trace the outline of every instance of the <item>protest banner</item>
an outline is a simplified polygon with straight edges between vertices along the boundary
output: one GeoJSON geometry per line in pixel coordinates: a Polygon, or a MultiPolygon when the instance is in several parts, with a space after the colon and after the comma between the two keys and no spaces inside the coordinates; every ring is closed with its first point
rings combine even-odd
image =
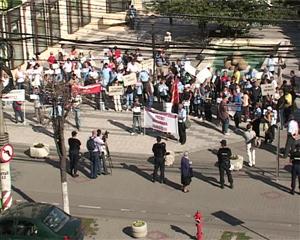
{"type": "Polygon", "coordinates": [[[23,89],[19,89],[21,90],[11,90],[11,91],[7,93],[2,95],[2,101],[25,101],[25,90],[23,89]]]}
{"type": "Polygon", "coordinates": [[[109,90],[108,95],[111,96],[118,96],[123,95],[124,91],[124,90],[123,86],[109,86],[109,90]]]}
{"type": "Polygon", "coordinates": [[[227,106],[227,111],[229,115],[233,117],[235,114],[238,108],[241,108],[241,103],[228,103],[227,106]]]}
{"type": "Polygon", "coordinates": [[[276,90],[275,91],[275,86],[272,84],[261,84],[261,90],[262,96],[273,95],[275,94],[276,90]]]}
{"type": "Polygon", "coordinates": [[[211,78],[212,76],[212,74],[209,68],[207,68],[207,67],[203,69],[196,75],[197,83],[201,83],[200,84],[205,82],[206,80],[211,78]]]}
{"type": "Polygon", "coordinates": [[[195,76],[196,76],[196,68],[193,67],[190,63],[186,63],[184,66],[185,71],[189,73],[190,75],[195,76]]]}
{"type": "Polygon", "coordinates": [[[147,60],[143,60],[142,65],[142,70],[151,71],[152,73],[153,69],[153,61],[154,63],[153,59],[145,59],[147,60]]]}
{"type": "Polygon", "coordinates": [[[124,86],[126,86],[135,85],[137,81],[137,78],[135,73],[130,73],[132,74],[125,75],[123,76],[123,80],[124,86]]]}
{"type": "Polygon", "coordinates": [[[178,118],[177,114],[169,113],[158,111],[154,109],[145,108],[144,111],[144,127],[146,128],[150,128],[161,132],[173,134],[172,135],[177,138],[179,137],[178,128],[178,118]]]}
{"type": "Polygon", "coordinates": [[[90,85],[85,86],[77,85],[73,85],[72,88],[72,92],[78,92],[76,93],[84,95],[89,94],[94,94],[98,93],[102,91],[102,88],[100,84],[92,84],[90,85]]]}

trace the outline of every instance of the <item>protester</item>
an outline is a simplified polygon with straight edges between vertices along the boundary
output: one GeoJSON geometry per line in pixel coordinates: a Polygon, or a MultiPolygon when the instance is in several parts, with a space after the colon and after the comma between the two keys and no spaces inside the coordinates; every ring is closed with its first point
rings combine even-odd
{"type": "Polygon", "coordinates": [[[12,107],[13,105],[13,109],[15,114],[15,121],[17,124],[19,120],[18,119],[19,117],[21,121],[19,122],[23,123],[24,121],[24,114],[22,110],[22,102],[20,101],[14,101],[12,107]]]}
{"type": "Polygon", "coordinates": [[[256,141],[256,133],[252,130],[252,126],[251,124],[247,124],[246,130],[245,133],[245,138],[246,148],[248,159],[248,163],[250,167],[255,166],[255,162],[256,158],[255,153],[256,153],[255,149],[256,141]]]}
{"type": "Polygon", "coordinates": [[[228,98],[225,94],[222,98],[222,100],[219,106],[218,113],[218,115],[221,121],[222,125],[222,131],[224,135],[230,135],[228,131],[229,125],[229,115],[227,111],[228,110],[227,106],[228,100],[228,98]]]}
{"type": "Polygon", "coordinates": [[[295,142],[298,137],[299,133],[299,127],[297,121],[296,122],[293,115],[290,115],[287,129],[287,138],[286,142],[285,147],[283,158],[287,158],[290,152],[293,152],[295,145],[294,147],[295,142]]]}
{"type": "Polygon", "coordinates": [[[185,123],[187,119],[187,116],[186,111],[182,104],[179,104],[178,115],[178,125],[179,137],[179,141],[183,146],[186,142],[186,128],[185,123]]]}
{"type": "Polygon", "coordinates": [[[139,102],[138,98],[136,98],[134,103],[133,106],[132,110],[133,114],[133,126],[132,130],[131,135],[133,135],[137,133],[141,134],[142,133],[141,120],[141,104],[139,102]]]}
{"type": "Polygon", "coordinates": [[[90,167],[90,172],[91,170],[90,177],[92,179],[96,179],[99,172],[100,171],[99,166],[100,165],[99,160],[100,162],[99,155],[100,157],[99,150],[99,146],[97,146],[95,142],[95,138],[97,137],[97,133],[96,130],[93,130],[92,133],[92,137],[91,135],[87,141],[87,142],[86,146],[89,152],[91,164],[90,167]]]}

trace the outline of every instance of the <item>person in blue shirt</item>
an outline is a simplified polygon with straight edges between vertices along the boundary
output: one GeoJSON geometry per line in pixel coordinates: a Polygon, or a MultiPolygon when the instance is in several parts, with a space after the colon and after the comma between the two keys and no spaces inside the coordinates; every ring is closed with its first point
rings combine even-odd
{"type": "Polygon", "coordinates": [[[235,105],[236,111],[235,115],[234,116],[235,127],[238,128],[239,128],[239,125],[241,121],[242,109],[242,99],[240,93],[236,93],[238,92],[235,90],[233,90],[233,101],[235,105]]]}
{"type": "Polygon", "coordinates": [[[107,63],[105,63],[103,68],[102,71],[103,87],[105,87],[106,88],[110,81],[111,76],[111,72],[110,68],[109,68],[107,63]]]}

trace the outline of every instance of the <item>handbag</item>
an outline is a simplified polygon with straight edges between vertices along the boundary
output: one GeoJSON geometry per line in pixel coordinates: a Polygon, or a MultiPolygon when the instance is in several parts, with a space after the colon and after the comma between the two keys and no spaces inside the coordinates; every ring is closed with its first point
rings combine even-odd
{"type": "Polygon", "coordinates": [[[184,122],[186,130],[187,128],[188,130],[191,126],[191,123],[189,119],[185,119],[187,120],[184,122]]]}

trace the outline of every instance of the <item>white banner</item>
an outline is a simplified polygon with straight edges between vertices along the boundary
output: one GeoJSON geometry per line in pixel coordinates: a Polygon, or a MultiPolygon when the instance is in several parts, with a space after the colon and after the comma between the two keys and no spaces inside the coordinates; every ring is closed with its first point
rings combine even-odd
{"type": "Polygon", "coordinates": [[[123,76],[123,80],[124,86],[136,85],[135,84],[137,83],[137,78],[135,73],[130,73],[132,74],[124,75],[123,76]]]}
{"type": "Polygon", "coordinates": [[[5,101],[25,101],[25,90],[23,89],[19,89],[21,90],[12,90],[8,93],[2,95],[2,100],[5,101]]]}
{"type": "Polygon", "coordinates": [[[211,78],[212,76],[211,70],[207,67],[203,69],[196,75],[197,83],[201,83],[200,84],[205,82],[206,80],[211,78]]]}
{"type": "Polygon", "coordinates": [[[144,114],[144,127],[147,128],[151,128],[158,131],[166,133],[171,133],[174,137],[178,138],[179,137],[178,128],[178,118],[177,114],[162,112],[156,110],[151,108],[152,109],[146,109],[145,107],[144,114]]]}
{"type": "Polygon", "coordinates": [[[189,73],[191,76],[195,76],[196,74],[196,68],[195,68],[189,63],[185,63],[184,67],[185,71],[189,73]]]}

